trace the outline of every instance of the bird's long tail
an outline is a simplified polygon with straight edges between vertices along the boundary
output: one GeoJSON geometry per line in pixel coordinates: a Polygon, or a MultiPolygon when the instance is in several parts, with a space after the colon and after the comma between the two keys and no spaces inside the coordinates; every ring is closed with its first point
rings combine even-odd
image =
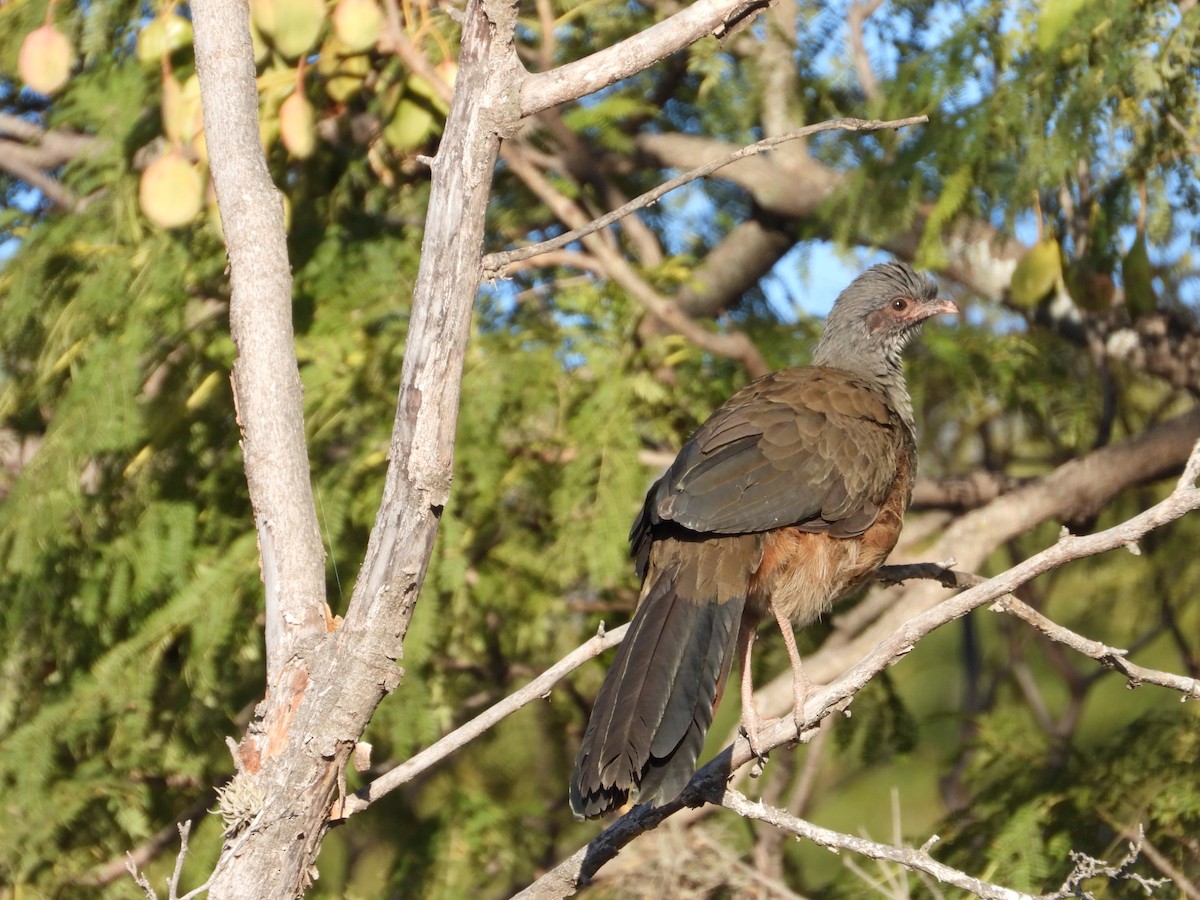
{"type": "Polygon", "coordinates": [[[704,543],[670,540],[660,541],[635,616],[597,697],[576,761],[570,785],[570,801],[574,814],[591,818],[624,804],[631,794],[639,802],[664,803],[674,799],[691,777],[736,651],[737,637],[746,601],[747,551],[754,552],[750,536],[729,536],[704,543]]]}

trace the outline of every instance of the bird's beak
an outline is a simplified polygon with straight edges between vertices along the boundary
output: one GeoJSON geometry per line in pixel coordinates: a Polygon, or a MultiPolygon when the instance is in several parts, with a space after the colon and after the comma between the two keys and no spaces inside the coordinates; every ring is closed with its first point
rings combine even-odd
{"type": "Polygon", "coordinates": [[[944,298],[938,298],[930,308],[930,315],[945,314],[959,314],[959,307],[951,300],[944,298]]]}

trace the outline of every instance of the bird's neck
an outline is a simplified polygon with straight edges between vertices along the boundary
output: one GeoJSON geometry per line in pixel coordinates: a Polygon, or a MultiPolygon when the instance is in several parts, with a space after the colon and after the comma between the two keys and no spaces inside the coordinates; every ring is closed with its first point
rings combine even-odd
{"type": "Polygon", "coordinates": [[[898,346],[895,353],[875,353],[857,355],[846,352],[846,347],[837,347],[831,352],[827,344],[822,340],[815,349],[812,361],[814,365],[820,365],[845,370],[878,387],[885,395],[889,405],[901,418],[910,434],[915,434],[915,428],[912,402],[908,391],[898,346]]]}

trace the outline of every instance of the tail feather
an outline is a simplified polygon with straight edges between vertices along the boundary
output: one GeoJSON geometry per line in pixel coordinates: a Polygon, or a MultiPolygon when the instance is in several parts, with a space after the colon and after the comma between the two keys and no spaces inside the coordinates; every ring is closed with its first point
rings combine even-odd
{"type": "Polygon", "coordinates": [[[652,577],[596,701],[575,765],[570,788],[571,806],[576,814],[592,818],[624,803],[632,794],[640,802],[664,803],[674,798],[690,779],[713,717],[713,708],[731,664],[745,601],[745,591],[715,590],[709,568],[684,554],[652,577]]]}

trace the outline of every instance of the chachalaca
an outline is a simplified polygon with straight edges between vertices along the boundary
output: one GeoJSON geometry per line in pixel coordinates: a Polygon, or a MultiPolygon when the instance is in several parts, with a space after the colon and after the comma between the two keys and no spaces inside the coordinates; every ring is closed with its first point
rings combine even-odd
{"type": "Polygon", "coordinates": [[[801,718],[807,689],[791,625],[806,626],[870,577],[896,544],[915,475],[916,459],[912,406],[902,371],[901,350],[923,321],[937,314],[958,312],[954,303],[938,297],[935,283],[902,263],[877,264],[855,279],[836,300],[810,366],[786,369],[758,379],[737,392],[693,434],[666,472],[650,489],[629,537],[642,588],[635,615],[595,702],[570,783],[570,805],[577,816],[595,817],[633,798],[656,805],[673,800],[690,779],[737,649],[742,655],[742,727],[756,753],[759,726],[750,683],[750,652],[760,620],[773,616],[782,631],[794,671],[794,715],[801,718]]]}

